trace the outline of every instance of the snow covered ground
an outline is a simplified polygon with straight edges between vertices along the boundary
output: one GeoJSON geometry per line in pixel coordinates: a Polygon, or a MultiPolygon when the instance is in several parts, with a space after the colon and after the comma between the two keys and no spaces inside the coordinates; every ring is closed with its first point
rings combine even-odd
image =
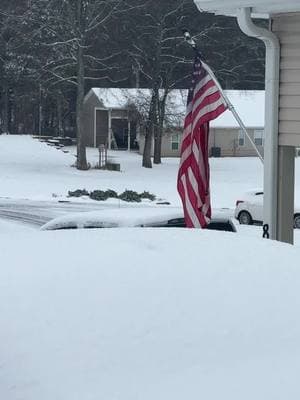
{"type": "MultiPolygon", "coordinates": [[[[70,200],[67,196],[69,190],[84,189],[91,191],[97,189],[107,190],[112,189],[120,193],[126,189],[142,192],[146,190],[154,194],[159,198],[170,202],[172,206],[180,206],[180,202],[176,187],[176,180],[179,160],[175,158],[163,159],[162,165],[153,165],[152,169],[141,168],[141,156],[135,153],[111,151],[108,157],[121,164],[121,172],[111,172],[94,169],[87,171],[80,171],[70,167],[75,162],[76,148],[66,148],[71,152],[66,154],[61,151],[35,140],[28,136],[12,136],[0,135],[0,169],[1,173],[0,206],[6,207],[8,201],[12,202],[12,207],[18,208],[20,203],[31,209],[40,209],[39,213],[43,219],[48,215],[52,218],[61,215],[64,211],[63,205],[57,206],[58,201],[70,200]]],[[[263,180],[263,168],[258,158],[210,158],[212,201],[213,208],[229,208],[228,213],[232,215],[236,200],[245,192],[253,188],[261,187],[263,180]]],[[[109,206],[117,207],[130,205],[114,200],[103,202],[96,202],[87,198],[76,199],[72,198],[72,203],[78,203],[78,209],[84,209],[84,203],[89,203],[89,209],[94,204],[97,209],[109,206]]],[[[296,201],[300,203],[300,159],[296,159],[296,201]]],[[[254,227],[239,227],[240,232],[260,237],[262,228],[254,227]]],[[[89,148],[87,152],[90,165],[96,165],[98,161],[98,150],[89,148]]],[[[300,243],[300,232],[295,231],[295,244],[300,243]]],[[[65,207],[66,212],[74,210],[75,204],[65,207]]]]}
{"type": "MultiPolygon", "coordinates": [[[[0,219],[0,398],[7,400],[180,400],[184,399],[231,400],[298,400],[300,396],[299,372],[300,366],[300,291],[299,247],[261,239],[261,227],[239,226],[239,233],[181,229],[124,228],[60,231],[41,231],[26,225],[0,219]]],[[[165,159],[161,165],[149,170],[141,168],[141,157],[135,153],[113,152],[109,155],[121,163],[122,173],[93,170],[82,172],[70,167],[75,158],[28,137],[0,136],[1,204],[16,204],[21,214],[23,204],[29,203],[37,209],[54,205],[50,213],[63,212],[57,200],[65,200],[68,191],[80,188],[149,191],[171,203],[171,207],[180,205],[176,190],[177,159],[165,159]]],[[[262,184],[262,167],[256,158],[242,159],[211,159],[212,194],[214,207],[227,207],[232,210],[240,194],[262,184]]],[[[91,148],[88,153],[90,163],[97,163],[97,152],[91,148]]],[[[92,200],[84,199],[91,210],[92,200]]],[[[82,206],[74,200],[73,209],[82,206]]],[[[297,179],[300,165],[297,159],[297,179]]]]}
{"type": "MultiPolygon", "coordinates": [[[[0,161],[1,179],[0,198],[43,200],[55,200],[65,198],[69,190],[84,188],[88,190],[103,189],[113,189],[119,192],[130,189],[140,192],[147,190],[175,205],[181,204],[176,189],[176,180],[179,158],[166,158],[161,165],[153,165],[152,169],[141,168],[141,156],[136,153],[110,151],[109,158],[121,163],[121,172],[111,172],[94,169],[87,171],[79,171],[69,166],[75,163],[75,148],[66,148],[71,151],[68,155],[60,151],[28,136],[12,136],[0,135],[0,161]]],[[[211,183],[213,207],[218,208],[225,207],[234,208],[235,202],[239,196],[250,189],[262,186],[263,178],[263,168],[258,158],[210,158],[211,172],[211,183]]],[[[300,159],[296,159],[296,199],[300,199],[300,159]]],[[[94,166],[98,161],[98,150],[90,148],[87,152],[89,162],[94,166]]]]}
{"type": "MultiPolygon", "coordinates": [[[[121,164],[121,172],[111,172],[94,169],[87,171],[79,171],[69,166],[75,163],[75,148],[70,149],[72,153],[66,154],[61,151],[35,140],[28,136],[10,136],[0,135],[0,160],[1,180],[0,197],[6,197],[14,199],[51,200],[56,201],[65,197],[69,191],[84,188],[88,190],[103,189],[113,189],[119,192],[130,189],[140,192],[147,190],[175,205],[180,204],[176,188],[176,180],[179,158],[164,159],[162,165],[154,165],[152,169],[141,168],[141,156],[135,153],[111,151],[108,157],[121,164]]],[[[237,197],[245,190],[262,185],[262,167],[256,158],[242,159],[238,158],[218,159],[211,159],[211,176],[213,207],[234,207],[237,197]]],[[[88,160],[94,166],[98,160],[98,149],[88,149],[88,160]]]]}
{"type": "Polygon", "coordinates": [[[124,229],[31,232],[27,234],[0,235],[1,266],[0,271],[0,386],[1,400],[100,400],[180,400],[184,399],[233,400],[298,400],[300,396],[299,372],[300,366],[300,324],[299,320],[300,292],[299,248],[255,238],[250,240],[232,233],[179,229],[124,229]]]}

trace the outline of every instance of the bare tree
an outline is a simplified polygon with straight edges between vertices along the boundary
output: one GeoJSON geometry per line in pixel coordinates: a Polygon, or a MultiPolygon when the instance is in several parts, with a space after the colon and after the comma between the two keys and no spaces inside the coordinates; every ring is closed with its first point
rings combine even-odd
{"type": "MultiPolygon", "coordinates": [[[[205,59],[215,71],[225,89],[263,89],[263,72],[264,50],[260,43],[241,34],[234,19],[199,13],[192,0],[74,0],[1,0],[0,9],[0,107],[2,131],[29,133],[41,130],[47,134],[62,133],[63,124],[74,126],[76,121],[75,109],[80,116],[83,95],[91,86],[146,87],[151,89],[153,101],[149,102],[148,117],[147,142],[154,143],[154,162],[160,163],[160,145],[165,112],[164,100],[173,87],[188,88],[193,52],[183,43],[180,29],[188,27],[198,42],[205,59]]],[[[82,134],[84,127],[80,126],[81,119],[77,117],[78,149],[78,167],[85,169],[87,165],[82,134]]],[[[146,146],[144,163],[151,167],[151,146],[146,146]]]]}
{"type": "Polygon", "coordinates": [[[135,66],[139,66],[139,70],[140,74],[144,79],[151,90],[151,99],[145,133],[145,144],[143,156],[143,167],[152,168],[151,156],[152,142],[154,143],[154,153],[153,162],[157,164],[161,163],[161,147],[166,105],[169,92],[183,79],[182,71],[182,66],[186,63],[184,51],[181,51],[183,40],[181,32],[181,22],[183,17],[191,6],[193,7],[193,3],[188,0],[175,0],[172,2],[161,3],[158,7],[157,1],[151,0],[144,5],[143,13],[140,17],[140,23],[135,28],[139,33],[134,35],[133,45],[129,52],[135,66]],[[178,80],[178,70],[181,70],[180,77],[178,80]]]}
{"type": "Polygon", "coordinates": [[[0,78],[1,116],[2,123],[1,130],[6,133],[10,133],[12,120],[12,110],[11,106],[12,98],[12,88],[15,84],[15,82],[20,82],[22,78],[24,70],[22,63],[25,63],[23,58],[17,56],[18,41],[20,40],[15,14],[24,11],[23,2],[19,0],[2,0],[0,6],[0,78]]]}
{"type": "Polygon", "coordinates": [[[46,79],[46,86],[68,84],[76,87],[76,119],[77,141],[77,168],[83,170],[88,169],[82,122],[82,109],[85,91],[85,81],[90,80],[98,81],[109,78],[110,70],[116,68],[112,62],[116,54],[111,53],[106,43],[109,36],[107,32],[107,23],[118,13],[124,12],[130,6],[122,0],[63,0],[31,0],[27,14],[35,28],[35,35],[41,37],[40,47],[48,50],[48,56],[42,68],[46,79]],[[100,55],[95,53],[95,40],[98,46],[102,46],[100,55]]]}

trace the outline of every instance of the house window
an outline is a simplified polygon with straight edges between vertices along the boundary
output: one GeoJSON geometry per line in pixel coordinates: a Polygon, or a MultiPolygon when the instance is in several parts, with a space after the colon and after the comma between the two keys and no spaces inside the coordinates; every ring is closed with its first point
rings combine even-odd
{"type": "Polygon", "coordinates": [[[254,130],[254,143],[259,146],[263,146],[264,130],[254,130]]]}
{"type": "Polygon", "coordinates": [[[245,134],[243,130],[239,130],[238,139],[238,145],[240,146],[244,146],[245,144],[245,134]]]}
{"type": "Polygon", "coordinates": [[[175,151],[179,149],[179,135],[177,134],[173,134],[171,137],[171,149],[175,151]]]}

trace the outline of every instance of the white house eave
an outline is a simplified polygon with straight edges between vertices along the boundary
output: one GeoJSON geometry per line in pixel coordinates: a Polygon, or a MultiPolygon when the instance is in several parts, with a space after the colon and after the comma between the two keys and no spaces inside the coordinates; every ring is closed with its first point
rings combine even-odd
{"type": "Polygon", "coordinates": [[[204,11],[211,12],[217,14],[236,16],[238,8],[245,8],[250,7],[252,10],[252,17],[267,17],[271,15],[276,14],[292,12],[300,12],[300,0],[289,0],[285,1],[281,0],[203,0],[194,0],[194,2],[200,11],[204,11]]]}

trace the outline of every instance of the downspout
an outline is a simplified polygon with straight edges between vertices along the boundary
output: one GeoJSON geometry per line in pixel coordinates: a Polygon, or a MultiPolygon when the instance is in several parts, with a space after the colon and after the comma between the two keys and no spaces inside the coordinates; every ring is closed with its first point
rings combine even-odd
{"type": "Polygon", "coordinates": [[[277,239],[277,213],[278,203],[277,199],[278,179],[278,123],[279,117],[278,113],[279,103],[279,74],[280,52],[280,45],[278,37],[269,30],[256,26],[251,19],[251,8],[243,8],[237,10],[237,18],[240,29],[247,35],[261,40],[265,43],[266,49],[265,91],[265,135],[264,158],[264,226],[265,238],[268,232],[270,239],[277,239]]]}

